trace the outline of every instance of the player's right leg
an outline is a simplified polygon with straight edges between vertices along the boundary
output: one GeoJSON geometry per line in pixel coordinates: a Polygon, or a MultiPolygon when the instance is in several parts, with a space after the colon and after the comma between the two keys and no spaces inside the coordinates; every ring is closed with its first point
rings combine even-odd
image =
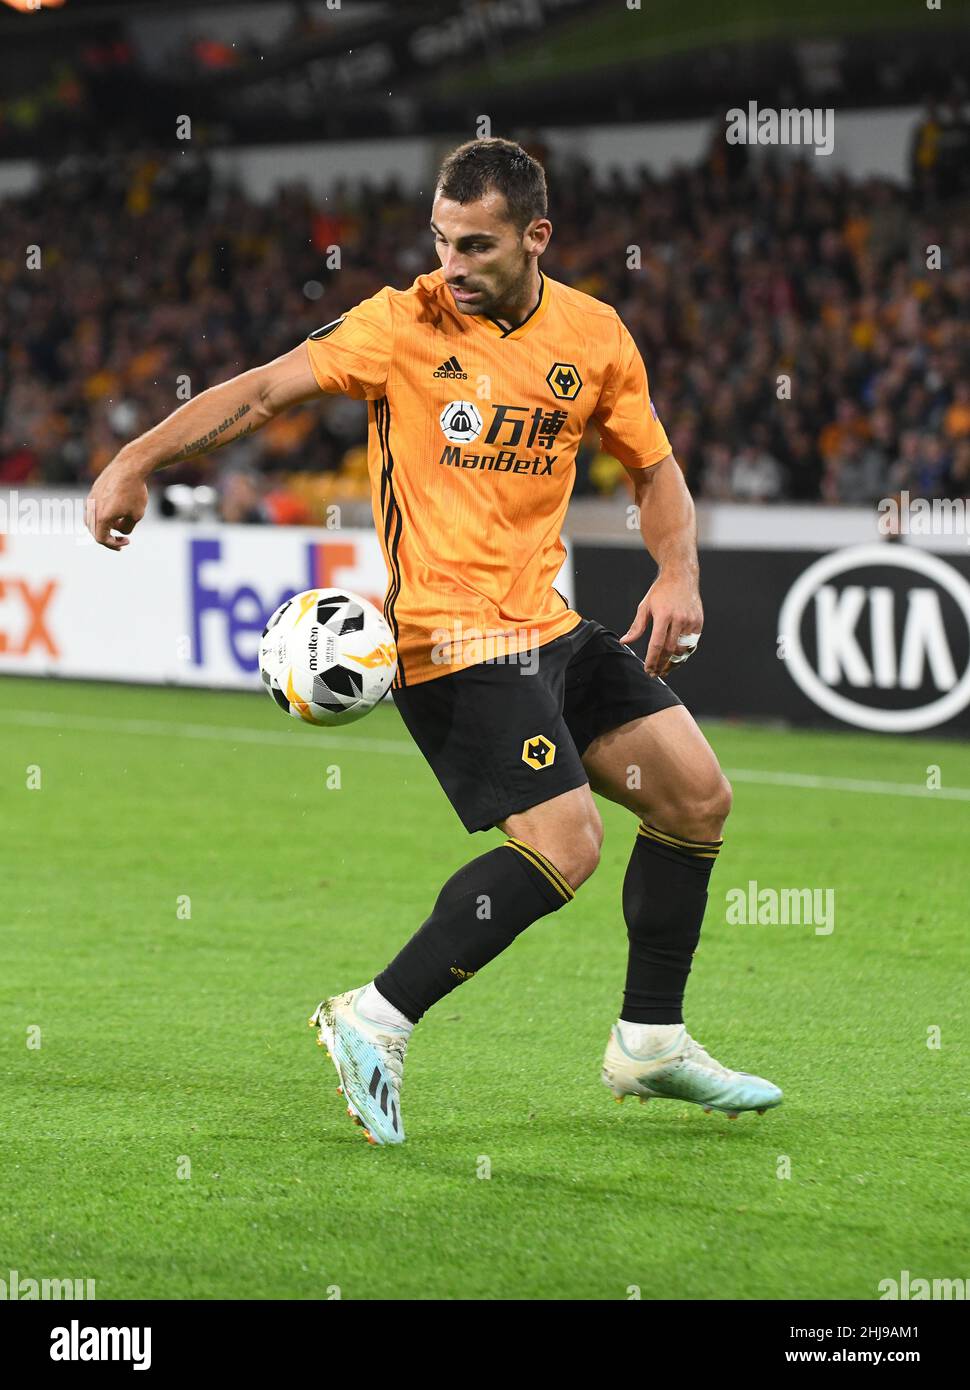
{"type": "Polygon", "coordinates": [[[374,1143],[397,1143],[404,1139],[400,1107],[401,1071],[410,1031],[428,1009],[498,956],[534,921],[566,905],[596,866],[602,831],[583,765],[562,716],[562,676],[576,641],[568,635],[541,648],[538,669],[484,662],[398,692],[393,696],[409,729],[469,832],[499,826],[509,838],[456,871],[442,887],[430,916],[386,968],[367,986],[322,1002],[311,1019],[336,1066],[350,1113],[361,1122],[374,1143]]]}

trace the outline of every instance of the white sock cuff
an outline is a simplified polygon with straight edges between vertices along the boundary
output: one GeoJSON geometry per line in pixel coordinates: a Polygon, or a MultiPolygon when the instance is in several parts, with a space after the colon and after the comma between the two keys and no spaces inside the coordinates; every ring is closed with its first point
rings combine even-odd
{"type": "Polygon", "coordinates": [[[402,1029],[410,1033],[415,1025],[406,1016],[388,1001],[384,997],[376,988],[372,980],[365,987],[359,1001],[359,1007],[362,1013],[373,1022],[402,1029]]]}
{"type": "Polygon", "coordinates": [[[623,1045],[634,1056],[646,1056],[664,1053],[675,1043],[683,1032],[685,1024],[640,1024],[619,1019],[617,1025],[623,1045]]]}

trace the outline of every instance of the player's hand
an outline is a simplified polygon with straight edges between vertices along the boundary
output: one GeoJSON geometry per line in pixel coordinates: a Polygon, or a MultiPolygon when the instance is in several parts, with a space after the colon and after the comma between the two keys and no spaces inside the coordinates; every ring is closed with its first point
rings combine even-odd
{"type": "Polygon", "coordinates": [[[628,631],[619,639],[625,643],[636,640],[646,632],[648,621],[652,623],[650,640],[644,664],[645,671],[652,676],[665,676],[673,664],[680,664],[692,654],[703,627],[703,612],[696,580],[693,576],[661,573],[638,606],[636,616],[628,631]]]}
{"type": "Polygon", "coordinates": [[[118,551],[129,544],[128,536],[144,515],[148,504],[148,491],[143,474],[130,463],[118,456],[103,470],[94,483],[86,500],[85,521],[88,529],[98,543],[111,550],[118,551]],[[124,533],[117,536],[113,532],[124,533]]]}

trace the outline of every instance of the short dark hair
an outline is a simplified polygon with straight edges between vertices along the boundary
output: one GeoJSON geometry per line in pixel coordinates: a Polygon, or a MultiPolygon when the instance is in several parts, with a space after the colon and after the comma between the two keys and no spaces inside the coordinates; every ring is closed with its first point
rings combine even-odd
{"type": "Polygon", "coordinates": [[[459,146],[444,159],[438,174],[437,191],[445,197],[462,204],[479,200],[487,192],[493,190],[504,195],[509,218],[521,231],[534,219],[547,215],[547,190],[544,168],[516,142],[500,138],[484,138],[469,141],[459,146]]]}

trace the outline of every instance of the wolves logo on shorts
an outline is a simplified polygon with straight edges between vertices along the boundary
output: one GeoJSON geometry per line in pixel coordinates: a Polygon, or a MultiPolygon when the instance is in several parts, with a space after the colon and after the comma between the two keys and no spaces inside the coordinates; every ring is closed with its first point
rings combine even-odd
{"type": "Polygon", "coordinates": [[[538,735],[531,739],[526,739],[523,745],[522,760],[532,767],[538,769],[551,766],[555,758],[556,746],[542,735],[538,735]]]}

